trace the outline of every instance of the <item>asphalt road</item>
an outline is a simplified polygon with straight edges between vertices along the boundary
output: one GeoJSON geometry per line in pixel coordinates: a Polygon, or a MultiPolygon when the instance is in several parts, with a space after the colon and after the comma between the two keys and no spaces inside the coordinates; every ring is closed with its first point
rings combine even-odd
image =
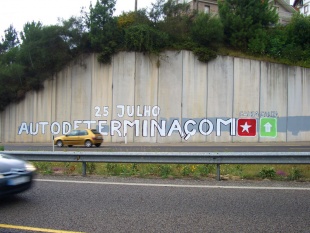
{"type": "Polygon", "coordinates": [[[236,182],[207,180],[202,181],[184,180],[165,180],[155,179],[149,180],[128,178],[124,179],[118,178],[45,176],[38,177],[33,188],[29,191],[11,198],[0,201],[0,233],[40,232],[64,232],[68,231],[96,233],[113,232],[148,232],[176,232],[180,233],[187,232],[252,232],[309,232],[310,226],[310,183],[258,181],[240,181],[236,182]],[[21,227],[28,227],[26,232],[21,227]]]}

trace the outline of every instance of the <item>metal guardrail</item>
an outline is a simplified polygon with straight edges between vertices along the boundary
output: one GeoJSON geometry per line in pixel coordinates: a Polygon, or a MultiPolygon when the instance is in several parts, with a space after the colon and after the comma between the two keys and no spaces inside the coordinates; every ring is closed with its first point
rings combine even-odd
{"type": "Polygon", "coordinates": [[[220,165],[223,164],[310,164],[310,152],[58,152],[36,151],[3,151],[2,153],[11,155],[25,160],[32,161],[63,162],[82,162],[83,166],[83,176],[86,176],[86,163],[89,162],[117,163],[144,163],[167,164],[217,164],[217,180],[220,180],[220,165]]]}

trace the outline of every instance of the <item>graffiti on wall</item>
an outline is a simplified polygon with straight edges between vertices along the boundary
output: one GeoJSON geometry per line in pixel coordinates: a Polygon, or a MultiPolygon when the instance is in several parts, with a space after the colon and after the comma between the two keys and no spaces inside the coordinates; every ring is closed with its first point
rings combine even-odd
{"type": "Polygon", "coordinates": [[[112,115],[108,106],[96,106],[94,109],[94,117],[99,120],[75,120],[72,122],[65,121],[61,122],[54,121],[54,122],[43,121],[35,122],[22,122],[18,129],[18,135],[26,134],[34,136],[40,134],[50,133],[54,135],[61,134],[68,134],[72,129],[85,128],[97,128],[98,131],[105,136],[114,136],[125,137],[130,129],[132,129],[135,137],[155,137],[157,133],[161,137],[169,137],[176,133],[186,140],[198,134],[205,136],[210,136],[213,132],[217,136],[221,136],[221,133],[228,130],[231,136],[250,137],[256,136],[259,131],[261,137],[277,137],[277,120],[278,114],[275,110],[270,112],[244,111],[240,112],[239,118],[218,118],[214,119],[202,118],[189,118],[185,119],[173,118],[167,119],[160,117],[161,109],[158,105],[150,106],[117,105],[112,115]],[[104,120],[111,116],[114,120],[104,120]]]}

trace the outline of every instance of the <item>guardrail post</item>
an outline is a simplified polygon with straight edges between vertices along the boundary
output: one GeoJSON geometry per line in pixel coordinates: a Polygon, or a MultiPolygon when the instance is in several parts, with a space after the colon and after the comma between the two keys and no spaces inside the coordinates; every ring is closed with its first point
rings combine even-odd
{"type": "Polygon", "coordinates": [[[217,180],[220,181],[221,180],[220,177],[220,164],[217,164],[217,180]]]}
{"type": "Polygon", "coordinates": [[[52,142],[53,153],[55,150],[54,140],[54,136],[53,134],[52,138],[53,144],[52,142]]]}
{"type": "Polygon", "coordinates": [[[82,176],[86,176],[86,162],[82,162],[82,176]]]}

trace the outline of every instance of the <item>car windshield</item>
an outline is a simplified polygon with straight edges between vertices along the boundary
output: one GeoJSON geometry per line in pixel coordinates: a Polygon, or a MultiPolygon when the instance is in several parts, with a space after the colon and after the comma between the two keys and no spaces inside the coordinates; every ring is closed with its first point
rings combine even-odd
{"type": "Polygon", "coordinates": [[[83,136],[84,135],[88,135],[88,132],[85,130],[81,130],[79,133],[79,135],[83,136]]]}
{"type": "Polygon", "coordinates": [[[11,159],[14,157],[4,154],[0,154],[0,158],[11,159]]]}
{"type": "Polygon", "coordinates": [[[73,130],[75,131],[71,131],[68,135],[67,133],[67,136],[77,136],[78,135],[78,131],[77,130],[73,130]]]}
{"type": "Polygon", "coordinates": [[[100,134],[99,131],[98,131],[95,129],[91,129],[91,131],[95,134],[100,134]]]}

